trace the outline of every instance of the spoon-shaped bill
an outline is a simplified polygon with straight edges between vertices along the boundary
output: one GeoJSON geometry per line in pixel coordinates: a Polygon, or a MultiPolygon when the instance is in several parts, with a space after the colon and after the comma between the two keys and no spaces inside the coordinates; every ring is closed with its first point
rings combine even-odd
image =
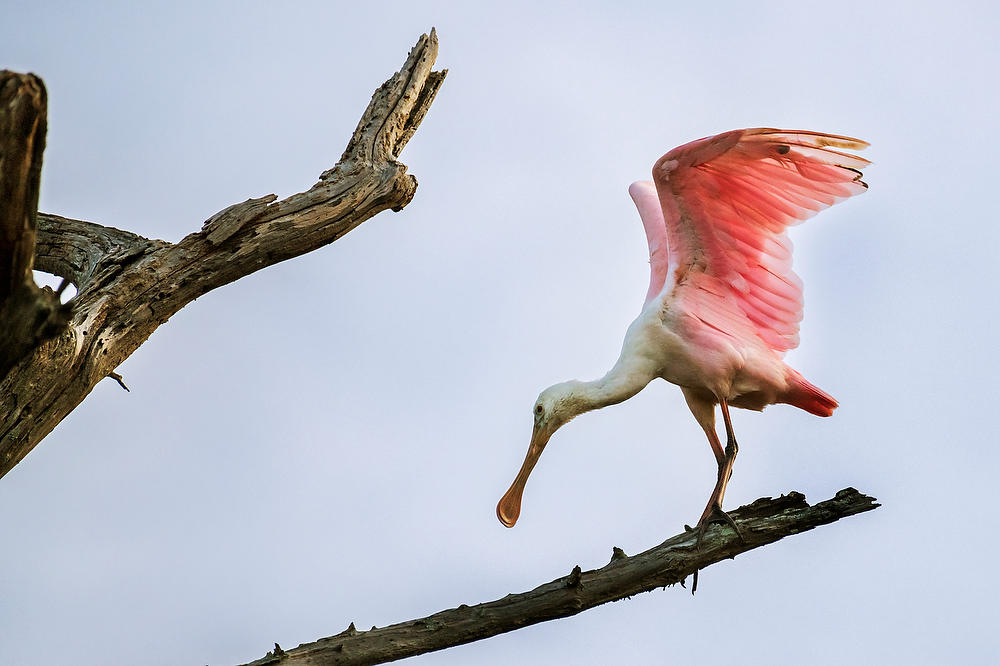
{"type": "Polygon", "coordinates": [[[536,427],[533,431],[529,448],[521,468],[511,486],[500,500],[497,506],[497,517],[503,525],[509,528],[514,526],[519,517],[521,506],[522,496],[526,482],[539,457],[547,443],[551,433],[536,427]]]}

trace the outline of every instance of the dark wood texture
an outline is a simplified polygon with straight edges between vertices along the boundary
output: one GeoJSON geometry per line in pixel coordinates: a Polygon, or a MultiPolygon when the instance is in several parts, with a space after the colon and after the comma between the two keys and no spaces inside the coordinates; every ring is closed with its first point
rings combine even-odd
{"type": "Polygon", "coordinates": [[[70,308],[62,306],[58,295],[51,290],[38,288],[33,279],[32,272],[36,238],[36,220],[43,154],[45,146],[47,107],[45,86],[37,76],[2,70],[0,74],[0,377],[4,376],[38,344],[59,334],[66,327],[70,308]]]}

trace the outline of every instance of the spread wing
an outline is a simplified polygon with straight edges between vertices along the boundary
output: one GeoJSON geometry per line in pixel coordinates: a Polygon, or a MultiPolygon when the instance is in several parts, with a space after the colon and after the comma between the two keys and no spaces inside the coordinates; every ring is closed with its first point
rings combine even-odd
{"type": "Polygon", "coordinates": [[[835,149],[864,149],[868,144],[858,139],[814,132],[759,128],[737,130],[698,140],[672,150],[657,161],[653,169],[653,183],[639,182],[629,187],[643,220],[650,246],[651,278],[647,301],[673,285],[683,283],[692,272],[705,274],[726,289],[752,324],[758,336],[775,351],[782,352],[798,345],[798,330],[802,315],[802,285],[792,269],[792,247],[785,231],[788,226],[813,216],[816,212],[867,189],[860,172],[870,161],[835,149]],[[660,215],[651,207],[654,185],[660,215]]]}

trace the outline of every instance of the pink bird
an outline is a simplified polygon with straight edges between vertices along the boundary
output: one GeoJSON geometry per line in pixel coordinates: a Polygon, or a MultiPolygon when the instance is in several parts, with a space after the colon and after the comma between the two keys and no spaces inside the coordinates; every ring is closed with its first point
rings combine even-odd
{"type": "Polygon", "coordinates": [[[572,380],[549,387],[540,393],[533,407],[534,426],[527,455],[513,483],[497,505],[498,519],[509,528],[518,520],[525,483],[554,431],[581,413],[626,401],[658,377],[680,386],[690,410],[706,434],[718,464],[717,481],[698,524],[701,532],[710,521],[729,518],[721,507],[738,448],[730,417],[729,406],[758,410],[775,403],[789,404],[819,416],[830,416],[838,403],[783,362],[784,352],[797,346],[802,310],[802,284],[792,269],[792,247],[785,228],[866,189],[861,171],[870,161],[832,148],[859,150],[869,145],[857,139],[823,133],[760,128],[736,130],[692,142],[668,152],[653,165],[652,180],[633,183],[628,189],[644,225],[650,253],[650,283],[642,311],[627,330],[619,359],[605,377],[589,382],[572,380]],[[723,448],[715,428],[716,404],[720,406],[728,439],[723,448]]]}

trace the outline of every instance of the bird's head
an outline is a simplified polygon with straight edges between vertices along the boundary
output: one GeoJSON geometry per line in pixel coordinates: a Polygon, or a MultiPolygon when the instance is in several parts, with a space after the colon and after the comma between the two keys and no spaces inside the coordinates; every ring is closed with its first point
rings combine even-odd
{"type": "Polygon", "coordinates": [[[513,527],[519,516],[523,491],[528,478],[538,459],[552,435],[563,425],[579,414],[590,409],[579,390],[581,382],[569,381],[552,386],[544,390],[537,398],[532,409],[534,423],[529,448],[521,468],[512,484],[497,505],[497,517],[507,527],[513,527]]]}

